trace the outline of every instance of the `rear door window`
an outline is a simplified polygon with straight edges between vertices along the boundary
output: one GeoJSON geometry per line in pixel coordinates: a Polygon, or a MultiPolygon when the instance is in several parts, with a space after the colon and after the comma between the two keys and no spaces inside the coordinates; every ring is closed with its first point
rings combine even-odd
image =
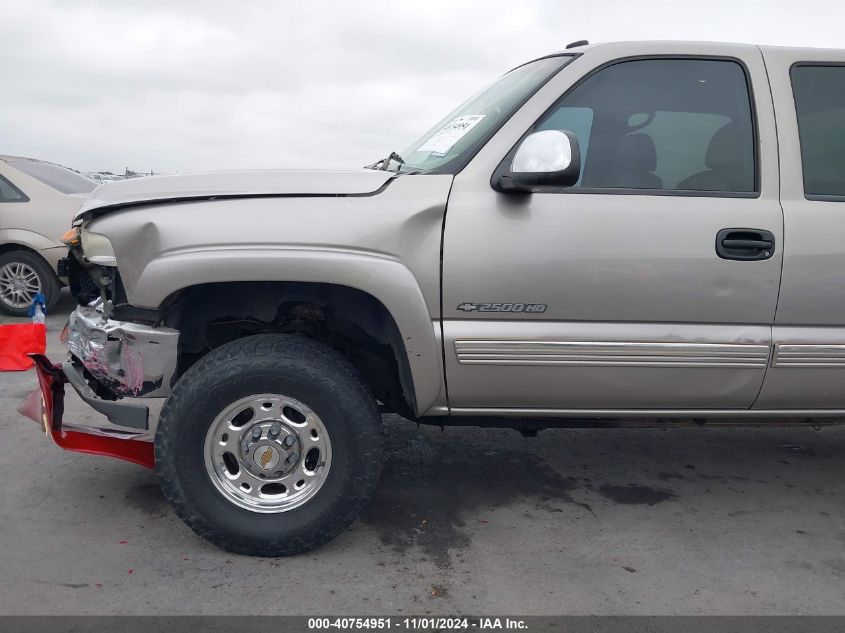
{"type": "Polygon", "coordinates": [[[80,194],[89,193],[98,186],[98,183],[76,172],[56,164],[34,160],[22,159],[10,159],[5,161],[16,169],[34,178],[60,192],[66,194],[80,194]]]}
{"type": "Polygon", "coordinates": [[[799,131],[805,196],[810,197],[835,197],[845,199],[845,66],[797,65],[790,70],[799,131]]]}
{"type": "Polygon", "coordinates": [[[0,175],[0,203],[5,202],[25,202],[30,199],[19,189],[4,177],[0,175]]]}

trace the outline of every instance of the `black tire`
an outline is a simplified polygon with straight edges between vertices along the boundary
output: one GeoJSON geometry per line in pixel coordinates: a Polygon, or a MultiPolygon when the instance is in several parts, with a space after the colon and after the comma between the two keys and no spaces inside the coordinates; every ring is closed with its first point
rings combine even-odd
{"type": "Polygon", "coordinates": [[[342,532],[359,516],[375,490],[382,466],[383,440],[381,420],[374,398],[353,366],[333,350],[301,335],[269,334],[250,336],[225,345],[207,354],[180,378],[162,409],[155,439],[155,463],[163,493],[181,519],[199,535],[227,551],[254,556],[275,557],[304,553],[329,541],[342,532]],[[204,443],[212,421],[230,404],[245,397],[263,393],[282,393],[308,405],[321,419],[331,439],[332,463],[322,487],[304,505],[275,514],[258,513],[237,506],[216,489],[204,465],[204,443]]]}
{"type": "MultiPolygon", "coordinates": [[[[37,274],[42,294],[45,296],[48,313],[55,306],[59,298],[61,286],[56,274],[45,260],[35,253],[25,250],[15,250],[0,254],[0,269],[9,264],[21,263],[33,270],[37,274]]],[[[30,306],[16,307],[7,302],[2,293],[0,293],[0,310],[6,314],[19,317],[28,315],[30,306]]]]}

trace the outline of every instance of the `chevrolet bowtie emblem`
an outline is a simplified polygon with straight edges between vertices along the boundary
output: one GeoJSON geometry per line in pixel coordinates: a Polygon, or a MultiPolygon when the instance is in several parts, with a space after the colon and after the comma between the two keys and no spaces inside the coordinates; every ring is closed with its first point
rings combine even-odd
{"type": "Polygon", "coordinates": [[[273,456],[273,450],[268,446],[261,456],[260,461],[260,466],[265,469],[267,465],[271,460],[273,456]]]}

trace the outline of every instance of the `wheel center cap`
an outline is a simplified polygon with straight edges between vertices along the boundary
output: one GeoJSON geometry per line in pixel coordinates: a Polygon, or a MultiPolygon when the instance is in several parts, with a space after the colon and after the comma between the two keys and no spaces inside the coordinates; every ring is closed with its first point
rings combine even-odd
{"type": "Polygon", "coordinates": [[[271,445],[263,445],[254,450],[252,458],[256,466],[263,470],[273,470],[279,462],[281,458],[281,455],[278,449],[271,445]]]}

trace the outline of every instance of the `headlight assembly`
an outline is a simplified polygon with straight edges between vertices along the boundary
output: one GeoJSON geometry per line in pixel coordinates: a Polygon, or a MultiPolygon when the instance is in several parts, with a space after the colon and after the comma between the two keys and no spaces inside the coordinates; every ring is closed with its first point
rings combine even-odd
{"type": "Polygon", "coordinates": [[[81,234],[81,248],[85,260],[93,264],[105,266],[116,266],[117,262],[112,245],[108,238],[101,234],[82,229],[81,234]]]}

